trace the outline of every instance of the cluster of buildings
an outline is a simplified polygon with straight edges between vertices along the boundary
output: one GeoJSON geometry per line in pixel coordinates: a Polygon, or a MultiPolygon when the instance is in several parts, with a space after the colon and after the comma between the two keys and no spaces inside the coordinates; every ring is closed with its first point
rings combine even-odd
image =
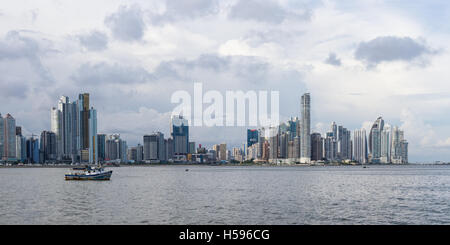
{"type": "Polygon", "coordinates": [[[364,129],[350,130],[333,122],[330,127],[330,131],[324,135],[316,132],[311,133],[310,94],[306,93],[301,98],[301,118],[292,118],[288,121],[279,125],[265,128],[247,130],[247,142],[240,147],[235,147],[228,151],[226,143],[214,145],[209,149],[190,141],[188,121],[182,116],[172,116],[170,126],[170,135],[167,139],[162,132],[156,132],[142,136],[143,143],[129,148],[126,141],[122,139],[119,134],[97,134],[97,111],[89,104],[89,94],[85,93],[78,96],[78,100],[71,102],[67,96],[61,96],[56,107],[51,108],[51,130],[42,131],[39,138],[34,135],[25,137],[20,126],[16,126],[16,120],[8,113],[4,118],[0,113],[0,160],[11,162],[37,163],[148,163],[183,162],[212,163],[245,162],[294,163],[337,162],[378,163],[393,163],[397,164],[408,163],[408,143],[404,138],[404,132],[395,126],[385,125],[384,120],[380,117],[374,122],[369,132],[364,129]]]}
{"type": "Polygon", "coordinates": [[[126,162],[126,142],[120,139],[119,135],[112,135],[108,136],[97,133],[97,112],[94,108],[90,106],[90,98],[88,93],[78,95],[78,100],[71,102],[68,96],[60,96],[57,107],[51,108],[51,129],[41,132],[40,136],[32,134],[31,136],[25,137],[22,133],[21,127],[16,125],[15,119],[9,114],[4,118],[0,117],[0,156],[3,161],[29,163],[90,163],[94,164],[106,160],[117,160],[126,162]]]}
{"type": "Polygon", "coordinates": [[[330,131],[324,135],[316,132],[311,133],[310,122],[310,94],[303,94],[301,101],[301,119],[297,118],[292,118],[287,122],[275,127],[247,131],[247,144],[243,150],[241,150],[241,155],[246,155],[246,160],[277,163],[303,163],[326,162],[353,162],[362,164],[369,163],[392,163],[399,164],[408,163],[408,143],[404,138],[404,132],[396,126],[392,127],[384,124],[384,120],[380,116],[373,124],[367,137],[366,129],[359,129],[352,131],[333,122],[330,127],[330,131]]]}

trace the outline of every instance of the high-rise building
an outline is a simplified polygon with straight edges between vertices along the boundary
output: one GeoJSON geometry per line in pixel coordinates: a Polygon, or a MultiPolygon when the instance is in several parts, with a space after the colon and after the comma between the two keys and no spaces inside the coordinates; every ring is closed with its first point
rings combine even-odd
{"type": "Polygon", "coordinates": [[[69,97],[63,95],[60,99],[58,106],[61,113],[62,119],[61,117],[62,123],[61,122],[62,128],[62,159],[72,159],[73,150],[72,146],[73,140],[73,127],[72,129],[73,123],[73,117],[77,115],[73,115],[73,107],[72,109],[73,104],[69,102],[69,97]]]}
{"type": "Polygon", "coordinates": [[[381,133],[384,127],[384,120],[380,116],[373,124],[369,134],[369,162],[374,163],[378,163],[380,162],[381,154],[381,133]]]}
{"type": "Polygon", "coordinates": [[[84,94],[79,94],[79,104],[78,102],[80,117],[80,125],[81,131],[80,133],[81,149],[87,149],[89,148],[91,139],[90,138],[90,131],[89,120],[91,112],[90,111],[90,104],[89,93],[82,93],[84,94]]]}
{"type": "MultiPolygon", "coordinates": [[[[333,131],[327,133],[326,136],[324,143],[324,151],[325,159],[329,161],[334,161],[338,160],[337,157],[338,148],[337,143],[337,138],[334,133],[333,131]]],[[[336,127],[336,131],[337,133],[337,129],[336,127]]]]}
{"type": "Polygon", "coordinates": [[[288,141],[288,154],[287,158],[290,159],[294,159],[294,142],[295,141],[292,140],[288,141]]]}
{"type": "Polygon", "coordinates": [[[294,137],[299,136],[299,132],[297,130],[300,123],[298,117],[293,117],[295,118],[292,118],[287,122],[288,130],[290,133],[289,137],[290,136],[289,140],[292,141],[294,137]]]}
{"type": "MultiPolygon", "coordinates": [[[[335,137],[337,142],[337,149],[336,156],[338,160],[351,160],[351,155],[352,151],[351,146],[351,132],[342,126],[338,126],[337,129],[337,137],[335,137]]],[[[336,123],[335,125],[334,121],[332,127],[336,127],[336,123]]]]}
{"type": "Polygon", "coordinates": [[[111,134],[113,135],[108,135],[105,145],[105,160],[108,161],[119,161],[123,163],[127,163],[127,145],[126,141],[121,139],[119,134],[111,134]]]}
{"type": "Polygon", "coordinates": [[[169,138],[165,140],[166,150],[166,159],[169,160],[173,160],[174,158],[174,142],[172,138],[169,138]]]}
{"type": "Polygon", "coordinates": [[[301,98],[301,125],[300,129],[301,143],[300,162],[303,163],[309,163],[311,159],[311,148],[310,125],[311,121],[310,112],[310,95],[309,93],[305,93],[301,98]]]}
{"type": "Polygon", "coordinates": [[[173,138],[174,148],[174,155],[186,155],[189,151],[189,129],[188,120],[185,119],[181,116],[173,116],[171,120],[171,137],[173,138]]]}
{"type": "Polygon", "coordinates": [[[32,137],[26,140],[26,148],[27,162],[30,163],[40,163],[39,140],[36,138],[32,137]]]}
{"type": "Polygon", "coordinates": [[[278,157],[279,142],[278,138],[279,138],[278,134],[269,137],[269,148],[270,146],[269,155],[269,159],[277,159],[278,157]]]}
{"type": "Polygon", "coordinates": [[[312,134],[311,135],[311,160],[316,161],[322,160],[323,158],[323,151],[322,153],[323,147],[323,139],[320,133],[314,133],[312,134]]]}
{"type": "Polygon", "coordinates": [[[284,133],[279,134],[279,147],[278,158],[282,159],[286,159],[288,154],[288,147],[290,135],[290,132],[288,131],[286,132],[282,132],[284,133]]]}
{"type": "Polygon", "coordinates": [[[4,159],[3,158],[4,149],[5,133],[4,124],[4,120],[0,112],[0,160],[4,159]]]}
{"type": "Polygon", "coordinates": [[[389,163],[391,162],[390,153],[391,153],[392,137],[391,127],[389,125],[385,125],[382,131],[381,132],[381,138],[380,143],[381,141],[381,147],[380,162],[383,163],[389,163]]]}
{"type": "Polygon", "coordinates": [[[99,160],[98,157],[98,153],[99,151],[97,147],[97,111],[93,108],[92,107],[89,111],[88,125],[89,125],[88,129],[89,141],[89,163],[94,164],[98,164],[99,160]]]}
{"type": "Polygon", "coordinates": [[[57,158],[61,160],[62,152],[62,144],[63,140],[62,139],[63,135],[62,130],[62,111],[57,108],[53,107],[51,110],[51,131],[55,133],[56,137],[56,144],[57,158]]]}
{"type": "Polygon", "coordinates": [[[224,160],[228,160],[227,145],[228,144],[223,143],[219,145],[221,146],[220,147],[218,152],[219,154],[219,160],[223,161],[224,160]]]}
{"type": "Polygon", "coordinates": [[[143,161],[143,146],[139,144],[138,145],[134,147],[130,147],[127,151],[127,156],[128,160],[134,161],[135,163],[139,163],[143,161]]]}
{"type": "Polygon", "coordinates": [[[164,138],[164,134],[160,132],[157,132],[150,135],[145,135],[143,139],[144,143],[143,149],[144,153],[144,159],[142,160],[156,160],[165,161],[167,160],[167,156],[166,151],[167,151],[166,142],[164,138]]]}
{"type": "Polygon", "coordinates": [[[301,143],[301,138],[300,136],[296,136],[295,138],[294,136],[293,145],[294,149],[293,150],[293,158],[298,159],[300,159],[301,143]]]}
{"type": "Polygon", "coordinates": [[[249,147],[258,142],[259,138],[259,131],[254,129],[248,129],[247,132],[247,147],[249,147]]]}
{"type": "Polygon", "coordinates": [[[355,130],[353,133],[353,160],[354,160],[362,164],[367,163],[367,142],[366,131],[365,129],[361,129],[359,130],[355,130]]]}
{"type": "Polygon", "coordinates": [[[26,139],[24,136],[20,135],[16,135],[16,159],[21,162],[23,162],[25,161],[27,157],[26,152],[26,139]]]}
{"type": "Polygon", "coordinates": [[[226,161],[228,159],[227,152],[227,145],[224,143],[221,144],[213,145],[213,150],[215,151],[216,155],[216,159],[219,161],[226,161]]]}
{"type": "Polygon", "coordinates": [[[98,161],[101,162],[105,161],[106,141],[106,135],[104,134],[97,134],[97,145],[98,157],[98,161]]]}
{"type": "MultiPolygon", "coordinates": [[[[143,160],[143,145],[139,144],[136,147],[136,162],[142,162],[143,160]]],[[[167,150],[167,147],[166,148],[167,150]]]]}
{"type": "Polygon", "coordinates": [[[0,143],[4,146],[2,147],[4,148],[0,147],[0,150],[2,150],[2,159],[8,161],[15,161],[16,159],[16,122],[14,118],[9,114],[6,115],[5,118],[2,118],[0,113],[0,121],[2,121],[0,124],[0,132],[1,130],[0,143]]]}
{"type": "Polygon", "coordinates": [[[392,131],[392,136],[391,157],[391,162],[394,163],[399,164],[404,163],[408,163],[408,143],[404,138],[404,132],[401,130],[396,126],[395,126],[392,131]]]}
{"type": "Polygon", "coordinates": [[[56,153],[57,146],[56,139],[56,135],[54,132],[48,131],[44,131],[41,133],[40,144],[40,150],[42,153],[42,157],[40,157],[40,161],[43,163],[55,161],[57,160],[57,151],[56,153]]]}

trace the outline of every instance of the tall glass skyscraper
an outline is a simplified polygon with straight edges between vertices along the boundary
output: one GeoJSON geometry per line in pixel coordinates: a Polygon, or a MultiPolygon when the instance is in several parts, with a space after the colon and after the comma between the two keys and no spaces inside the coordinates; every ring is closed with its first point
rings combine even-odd
{"type": "Polygon", "coordinates": [[[93,108],[92,107],[89,111],[89,118],[88,120],[89,128],[88,132],[89,136],[89,163],[94,164],[98,164],[98,154],[97,133],[97,111],[93,108]]]}
{"type": "Polygon", "coordinates": [[[359,130],[355,130],[353,134],[353,160],[354,160],[362,164],[367,163],[367,142],[366,131],[365,129],[361,129],[359,130]]]}
{"type": "Polygon", "coordinates": [[[311,121],[310,114],[310,95],[309,93],[305,93],[301,98],[301,122],[300,133],[301,141],[300,162],[303,163],[310,163],[311,159],[311,148],[310,125],[311,121]]]}

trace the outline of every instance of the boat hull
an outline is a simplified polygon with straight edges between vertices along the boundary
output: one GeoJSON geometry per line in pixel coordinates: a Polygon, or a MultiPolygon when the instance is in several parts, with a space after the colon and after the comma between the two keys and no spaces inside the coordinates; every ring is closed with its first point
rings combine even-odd
{"type": "Polygon", "coordinates": [[[66,174],[65,176],[65,180],[110,180],[112,173],[112,171],[108,171],[104,172],[96,174],[88,174],[90,175],[82,174],[66,174]]]}

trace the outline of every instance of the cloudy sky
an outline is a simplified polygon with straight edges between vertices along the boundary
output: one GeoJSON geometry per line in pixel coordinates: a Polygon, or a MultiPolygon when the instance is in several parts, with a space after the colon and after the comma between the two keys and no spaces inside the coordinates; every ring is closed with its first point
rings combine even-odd
{"type": "MultiPolygon", "coordinates": [[[[311,93],[313,130],[325,133],[333,121],[350,129],[367,128],[379,116],[383,116],[386,123],[403,128],[409,144],[410,161],[450,160],[450,54],[448,48],[450,41],[450,2],[443,0],[414,1],[380,0],[354,1],[342,0],[330,1],[294,0],[195,0],[127,1],[111,0],[77,1],[47,0],[34,1],[16,0],[0,5],[0,114],[11,113],[27,134],[37,134],[50,128],[50,108],[56,106],[59,96],[66,95],[73,99],[81,92],[91,93],[91,104],[98,109],[98,127],[100,133],[119,133],[132,145],[142,142],[142,134],[160,131],[169,134],[169,117],[175,105],[170,103],[171,94],[178,89],[193,91],[193,82],[203,82],[203,90],[280,90],[280,116],[283,120],[300,114],[300,96],[306,92],[311,93]]],[[[245,128],[194,128],[190,129],[192,140],[207,145],[223,142],[237,146],[246,141],[245,128]]]]}

